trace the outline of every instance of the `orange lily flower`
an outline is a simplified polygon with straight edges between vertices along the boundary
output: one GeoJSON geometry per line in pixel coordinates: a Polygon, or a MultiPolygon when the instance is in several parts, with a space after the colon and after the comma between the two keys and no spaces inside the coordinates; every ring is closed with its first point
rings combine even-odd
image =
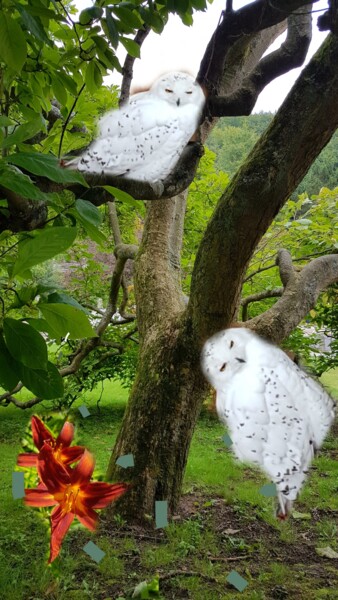
{"type": "MultiPolygon", "coordinates": [[[[85,447],[81,446],[76,446],[70,447],[74,437],[74,425],[69,422],[65,422],[58,437],[56,439],[51,432],[37,416],[32,416],[31,423],[33,439],[35,445],[40,452],[44,444],[48,444],[53,450],[54,458],[58,461],[66,465],[78,461],[84,452],[85,447]]],[[[17,460],[17,465],[24,467],[37,467],[39,453],[20,453],[17,460]]]]}
{"type": "Polygon", "coordinates": [[[85,450],[78,464],[74,469],[68,468],[55,460],[53,448],[45,443],[40,452],[37,466],[41,482],[36,489],[25,489],[25,501],[27,505],[40,507],[45,506],[55,506],[51,514],[51,534],[49,564],[59,555],[62,542],[75,516],[86,527],[91,530],[95,530],[98,519],[98,515],[94,509],[104,508],[112,501],[117,499],[130,487],[123,483],[111,484],[100,482],[90,482],[95,463],[93,455],[85,450]]]}

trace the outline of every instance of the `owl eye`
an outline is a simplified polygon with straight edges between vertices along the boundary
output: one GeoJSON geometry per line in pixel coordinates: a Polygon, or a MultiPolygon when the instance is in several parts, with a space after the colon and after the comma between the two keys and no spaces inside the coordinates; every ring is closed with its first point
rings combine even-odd
{"type": "Polygon", "coordinates": [[[232,340],[231,339],[230,346],[229,345],[230,349],[234,346],[234,341],[232,340]]]}
{"type": "Polygon", "coordinates": [[[192,94],[192,91],[187,91],[184,93],[188,94],[192,94]]]}
{"type": "Polygon", "coordinates": [[[227,363],[223,363],[223,364],[219,370],[220,372],[224,372],[225,369],[227,365],[227,363]]]}
{"type": "Polygon", "coordinates": [[[165,92],[169,93],[173,93],[173,90],[168,88],[167,89],[166,87],[165,92]]]}

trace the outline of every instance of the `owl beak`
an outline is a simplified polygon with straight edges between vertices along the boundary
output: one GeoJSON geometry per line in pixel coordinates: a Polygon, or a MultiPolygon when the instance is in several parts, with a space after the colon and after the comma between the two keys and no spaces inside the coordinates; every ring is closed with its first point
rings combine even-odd
{"type": "Polygon", "coordinates": [[[180,98],[178,98],[176,102],[177,106],[181,105],[180,104],[180,98]]]}

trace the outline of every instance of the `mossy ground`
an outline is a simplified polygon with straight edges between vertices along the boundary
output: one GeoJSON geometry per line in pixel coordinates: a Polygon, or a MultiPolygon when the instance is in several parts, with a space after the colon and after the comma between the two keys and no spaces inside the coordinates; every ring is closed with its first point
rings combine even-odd
{"type": "MultiPolygon", "coordinates": [[[[130,599],[137,583],[159,576],[160,595],[148,596],[164,599],[221,600],[231,598],[245,600],[295,599],[304,600],[338,600],[338,559],[319,556],[316,549],[329,546],[338,553],[338,424],[334,427],[314,465],[308,481],[296,505],[296,510],[304,518],[291,518],[288,522],[278,523],[273,515],[273,500],[260,495],[259,489],[265,482],[263,476],[247,466],[236,463],[222,441],[224,430],[214,415],[205,410],[200,417],[191,448],[180,507],[170,525],[157,531],[151,521],[146,529],[130,526],[117,516],[109,526],[103,513],[99,530],[94,535],[79,525],[70,531],[64,542],[60,556],[51,566],[47,566],[48,546],[48,521],[41,518],[39,511],[24,506],[21,500],[12,500],[11,475],[21,448],[20,443],[32,411],[20,411],[14,407],[0,408],[0,449],[1,453],[0,524],[0,598],[5,600],[78,599],[86,598],[104,600],[130,599]],[[98,565],[82,549],[88,540],[93,541],[107,554],[98,565]],[[233,569],[249,583],[244,591],[238,592],[225,579],[233,569]]],[[[96,476],[104,473],[124,410],[127,394],[118,384],[108,382],[98,408],[99,391],[81,398],[72,408],[70,416],[77,424],[77,442],[85,444],[96,456],[97,466],[96,476]],[[84,420],[76,408],[85,403],[92,414],[84,420]]],[[[327,374],[324,380],[338,398],[338,371],[327,374]]],[[[39,407],[38,414],[43,416],[49,412],[39,407]]]]}

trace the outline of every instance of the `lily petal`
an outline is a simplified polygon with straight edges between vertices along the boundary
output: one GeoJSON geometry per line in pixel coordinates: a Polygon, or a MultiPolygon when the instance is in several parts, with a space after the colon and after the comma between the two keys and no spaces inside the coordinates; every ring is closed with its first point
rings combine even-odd
{"type": "Polygon", "coordinates": [[[71,480],[72,484],[77,485],[81,487],[85,484],[88,484],[94,470],[95,462],[93,455],[87,450],[85,450],[79,462],[76,466],[72,471],[71,476],[71,480]]]}
{"type": "Polygon", "coordinates": [[[31,425],[34,443],[36,447],[40,450],[45,442],[46,441],[54,441],[54,437],[50,430],[46,427],[39,417],[34,415],[31,419],[31,425]]]}
{"type": "Polygon", "coordinates": [[[98,516],[96,512],[90,508],[86,507],[86,512],[80,513],[82,514],[77,513],[76,516],[77,518],[84,526],[93,531],[96,529],[97,524],[98,520],[98,516]]]}
{"type": "Polygon", "coordinates": [[[38,488],[34,489],[25,489],[25,496],[24,501],[26,505],[38,507],[43,507],[56,505],[57,503],[53,495],[46,490],[46,488],[38,488]]]}
{"type": "Polygon", "coordinates": [[[70,483],[70,468],[65,467],[62,463],[56,460],[54,456],[53,449],[47,444],[44,445],[40,451],[38,457],[37,467],[40,478],[45,485],[49,492],[53,494],[62,491],[62,489],[70,483]]]}
{"type": "Polygon", "coordinates": [[[65,514],[64,515],[62,509],[59,505],[58,507],[54,508],[51,514],[51,531],[50,550],[49,563],[53,562],[58,555],[59,554],[62,542],[74,518],[74,514],[70,512],[65,514]]]}
{"type": "Polygon", "coordinates": [[[56,440],[56,445],[58,446],[61,444],[66,447],[70,446],[70,445],[73,440],[74,436],[74,426],[71,422],[66,421],[63,426],[59,435],[58,436],[56,440]]]}
{"type": "Polygon", "coordinates": [[[79,460],[83,454],[85,450],[85,446],[71,446],[73,447],[69,447],[62,449],[61,456],[62,462],[66,465],[70,464],[79,460]]]}
{"type": "Polygon", "coordinates": [[[17,464],[18,466],[27,467],[36,467],[37,465],[38,454],[36,453],[20,453],[17,460],[17,464]]]}
{"type": "Polygon", "coordinates": [[[112,484],[97,482],[93,482],[88,485],[83,491],[84,499],[85,503],[93,508],[98,509],[106,507],[109,503],[115,500],[124,494],[128,490],[130,486],[127,484],[122,483],[112,484]]]}

